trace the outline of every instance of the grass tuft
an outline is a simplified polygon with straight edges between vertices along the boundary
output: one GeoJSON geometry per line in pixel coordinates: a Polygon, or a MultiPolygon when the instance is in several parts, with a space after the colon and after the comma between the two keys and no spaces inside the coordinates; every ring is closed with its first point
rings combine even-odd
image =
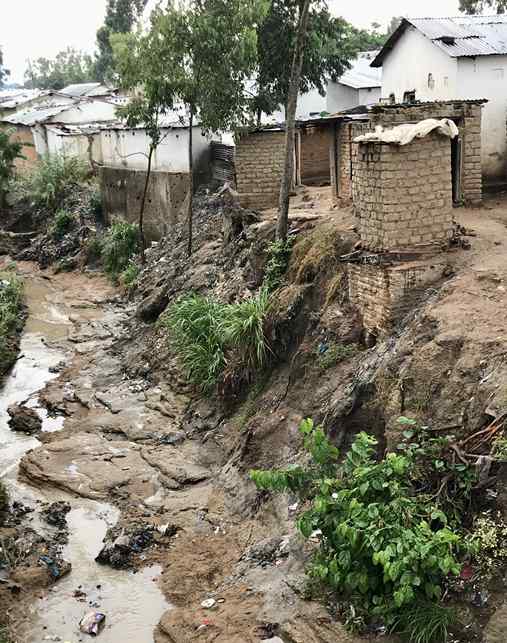
{"type": "Polygon", "coordinates": [[[128,223],[123,221],[118,221],[113,223],[105,235],[101,244],[101,254],[104,265],[105,272],[116,282],[120,274],[128,268],[132,257],[139,251],[139,230],[137,225],[128,223]]]}
{"type": "Polygon", "coordinates": [[[449,628],[456,623],[456,615],[453,610],[436,603],[424,602],[415,605],[410,609],[406,610],[396,621],[393,629],[400,631],[408,643],[444,643],[448,640],[449,632],[449,628]]]}

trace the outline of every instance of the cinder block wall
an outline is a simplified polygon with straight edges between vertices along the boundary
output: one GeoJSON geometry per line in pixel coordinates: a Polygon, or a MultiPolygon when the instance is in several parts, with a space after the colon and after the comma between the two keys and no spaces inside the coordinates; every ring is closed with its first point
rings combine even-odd
{"type": "Polygon", "coordinates": [[[385,267],[360,264],[348,264],[349,296],[351,303],[357,307],[362,317],[364,327],[369,331],[378,336],[389,334],[396,323],[401,320],[406,313],[417,304],[423,294],[430,285],[435,283],[442,277],[446,261],[434,262],[430,264],[402,265],[385,267]]]}
{"type": "Polygon", "coordinates": [[[265,131],[243,135],[237,143],[235,157],[237,188],[242,206],[255,209],[264,209],[274,207],[278,204],[280,185],[283,168],[285,152],[285,133],[281,131],[265,131]]]}
{"type": "Polygon", "coordinates": [[[301,152],[300,156],[301,160],[301,180],[303,184],[317,184],[326,182],[330,182],[330,160],[332,137],[332,130],[327,127],[310,127],[301,132],[301,152]]]}
{"type": "Polygon", "coordinates": [[[356,144],[357,152],[353,158],[353,197],[355,212],[358,217],[360,237],[366,247],[372,250],[388,250],[413,246],[418,244],[444,242],[449,238],[452,224],[451,148],[447,137],[433,133],[404,146],[378,143],[356,144]]]}
{"type": "MultiPolygon", "coordinates": [[[[176,224],[179,218],[183,214],[182,209],[188,194],[189,182],[188,173],[173,173],[156,171],[151,173],[147,194],[144,217],[144,230],[147,241],[156,241],[167,235],[176,224]]],[[[146,172],[138,170],[130,170],[108,167],[101,167],[99,176],[105,216],[109,222],[115,218],[120,218],[136,224],[139,219],[140,206],[146,178],[146,172]]]]}

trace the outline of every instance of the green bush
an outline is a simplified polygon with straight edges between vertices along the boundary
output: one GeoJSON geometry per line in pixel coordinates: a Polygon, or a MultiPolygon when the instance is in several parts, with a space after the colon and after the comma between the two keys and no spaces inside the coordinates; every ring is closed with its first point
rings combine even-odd
{"type": "Polygon", "coordinates": [[[70,230],[72,226],[75,221],[75,217],[69,212],[60,208],[56,213],[50,227],[50,234],[56,239],[62,239],[65,234],[70,230]]]}
{"type": "Polygon", "coordinates": [[[293,238],[289,237],[286,241],[279,240],[272,243],[268,246],[268,260],[266,267],[263,283],[263,287],[270,293],[275,291],[281,286],[282,280],[287,270],[293,246],[293,238]]]}
{"type": "Polygon", "coordinates": [[[257,296],[236,304],[223,304],[213,299],[194,294],[185,295],[171,306],[163,322],[169,330],[173,344],[184,366],[190,381],[198,385],[205,391],[210,391],[216,385],[226,366],[228,356],[234,355],[237,361],[247,370],[252,371],[263,366],[266,360],[267,344],[263,328],[264,321],[269,305],[269,294],[264,290],[257,296]]]}
{"type": "Polygon", "coordinates": [[[88,175],[88,167],[86,163],[77,157],[67,156],[60,154],[44,156],[37,166],[24,182],[23,186],[29,197],[39,206],[46,206],[52,209],[56,209],[74,185],[84,182],[88,175]]]}
{"type": "Polygon", "coordinates": [[[15,331],[20,319],[20,313],[22,302],[22,283],[13,273],[0,273],[0,373],[3,373],[12,361],[13,357],[12,350],[9,345],[9,339],[15,331]]]}
{"type": "Polygon", "coordinates": [[[120,280],[124,287],[129,290],[134,287],[136,283],[140,273],[140,268],[136,263],[130,262],[126,269],[122,271],[120,276],[120,280]]]}
{"type": "Polygon", "coordinates": [[[461,537],[449,528],[446,515],[428,499],[415,494],[410,480],[416,463],[410,454],[389,453],[378,462],[375,456],[376,439],[363,432],[357,436],[343,462],[339,463],[339,452],[328,440],[322,428],[314,426],[312,420],[304,420],[300,426],[305,448],[311,456],[310,466],[270,471],[251,471],[251,477],[259,488],[278,491],[290,490],[306,502],[307,509],[298,518],[298,528],[305,538],[318,534],[319,545],[309,569],[310,576],[348,598],[356,608],[371,618],[381,618],[389,627],[396,627],[401,617],[422,603],[437,603],[442,593],[442,584],[447,576],[460,574],[458,554],[464,547],[461,537]]]}
{"type": "Polygon", "coordinates": [[[121,273],[128,268],[131,258],[139,251],[139,229],[137,225],[128,223],[123,221],[118,221],[113,223],[105,235],[102,241],[101,255],[104,265],[105,272],[112,278],[116,280],[121,273]]]}
{"type": "Polygon", "coordinates": [[[354,343],[348,344],[340,344],[332,341],[325,349],[320,344],[317,353],[317,362],[319,367],[325,370],[334,366],[339,363],[356,355],[359,350],[358,345],[354,343]]]}

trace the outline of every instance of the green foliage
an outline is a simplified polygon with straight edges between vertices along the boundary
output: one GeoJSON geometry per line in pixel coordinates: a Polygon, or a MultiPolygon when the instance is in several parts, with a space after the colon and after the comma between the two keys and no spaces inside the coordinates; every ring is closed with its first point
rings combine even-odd
{"type": "Polygon", "coordinates": [[[85,162],[77,157],[56,154],[43,157],[36,167],[24,182],[22,186],[32,200],[39,206],[45,206],[55,210],[75,185],[86,181],[88,174],[88,168],[85,162]]]}
{"type": "Polygon", "coordinates": [[[68,46],[68,48],[58,53],[54,59],[50,59],[42,57],[29,64],[29,66],[25,72],[25,86],[31,88],[36,88],[44,90],[60,90],[68,85],[88,82],[96,80],[92,56],[68,46]]]}
{"type": "Polygon", "coordinates": [[[56,213],[51,224],[50,229],[50,234],[56,239],[62,239],[65,234],[70,230],[72,226],[75,222],[75,218],[73,214],[65,210],[61,209],[56,212],[56,213]]]}
{"type": "Polygon", "coordinates": [[[293,242],[293,238],[289,237],[286,241],[278,240],[270,244],[267,249],[268,257],[263,283],[263,287],[271,294],[281,286],[283,278],[287,270],[292,251],[293,242]]]}
{"type": "Polygon", "coordinates": [[[250,475],[259,488],[293,492],[306,502],[307,509],[298,518],[298,528],[306,539],[318,533],[319,546],[308,571],[311,576],[348,598],[362,612],[373,618],[380,617],[392,627],[406,610],[424,602],[436,602],[441,597],[443,580],[449,575],[459,575],[458,553],[465,548],[460,537],[449,528],[446,515],[428,499],[414,493],[411,477],[416,464],[412,454],[388,453],[381,461],[375,458],[376,439],[363,432],[358,435],[340,465],[338,451],[329,441],[321,427],[315,427],[311,420],[305,420],[300,426],[305,448],[312,458],[309,466],[270,471],[252,471],[250,475]]]}
{"type": "Polygon", "coordinates": [[[408,643],[443,643],[448,640],[449,628],[456,623],[456,615],[454,611],[439,604],[425,601],[413,606],[405,611],[397,620],[395,624],[395,628],[403,633],[408,643]]]}
{"type": "Polygon", "coordinates": [[[269,305],[269,294],[263,290],[259,295],[236,304],[223,304],[213,299],[194,294],[185,295],[172,305],[164,319],[164,323],[169,330],[173,344],[184,366],[190,381],[209,392],[215,387],[226,366],[228,356],[232,353],[246,370],[253,371],[265,365],[267,350],[267,343],[264,333],[263,326],[269,305]]]}
{"type": "Polygon", "coordinates": [[[507,439],[503,434],[494,438],[491,454],[495,459],[503,462],[507,461],[507,439]]]}
{"type": "Polygon", "coordinates": [[[507,8],[507,0],[460,0],[460,11],[471,15],[475,14],[492,13],[502,14],[506,12],[507,8]]]}
{"type": "Polygon", "coordinates": [[[107,0],[106,13],[104,23],[97,31],[97,51],[94,67],[94,71],[96,78],[102,82],[114,80],[115,76],[114,59],[113,49],[111,41],[112,34],[125,34],[131,32],[136,22],[141,15],[146,5],[148,0],[107,0]]]}
{"type": "MultiPolygon", "coordinates": [[[[296,40],[298,0],[273,0],[266,18],[259,25],[257,37],[258,45],[258,67],[256,95],[251,104],[252,111],[258,114],[262,112],[271,113],[287,103],[291,66],[288,62],[292,60],[292,54],[296,40]]],[[[355,58],[359,50],[355,37],[355,31],[344,19],[332,17],[325,0],[319,0],[311,6],[302,72],[300,83],[300,92],[305,93],[315,88],[323,95],[329,78],[335,81],[349,68],[351,59],[355,58]]]]}
{"type": "Polygon", "coordinates": [[[475,519],[471,536],[474,552],[474,566],[478,571],[479,576],[485,581],[488,581],[497,574],[503,575],[507,561],[507,524],[499,511],[496,515],[490,512],[484,512],[475,519]]]}
{"type": "Polygon", "coordinates": [[[102,196],[99,190],[95,190],[90,197],[90,210],[94,215],[96,220],[102,220],[103,216],[103,211],[102,196]]]}
{"type": "Polygon", "coordinates": [[[122,272],[120,276],[120,280],[123,286],[128,290],[132,289],[135,285],[139,276],[140,272],[140,267],[134,262],[130,261],[127,267],[122,272]]]}
{"type": "MultiPolygon", "coordinates": [[[[352,28],[352,32],[351,37],[358,51],[371,51],[381,49],[388,37],[388,34],[379,31],[380,27],[379,23],[372,23],[371,28],[369,29],[362,29],[352,28]]],[[[393,18],[390,27],[391,29],[396,18],[393,18]]]]}
{"type": "Polygon", "coordinates": [[[129,267],[131,258],[135,255],[139,248],[139,230],[137,225],[128,223],[123,221],[118,221],[113,223],[103,238],[101,245],[101,254],[105,271],[115,282],[119,275],[129,267]]]}
{"type": "Polygon", "coordinates": [[[19,158],[24,158],[22,152],[23,144],[11,138],[15,131],[14,129],[4,129],[0,128],[0,207],[2,207],[4,198],[8,188],[9,183],[13,177],[15,168],[15,161],[19,158]]]}
{"type": "Polygon", "coordinates": [[[13,359],[13,353],[9,343],[10,338],[15,332],[20,320],[20,314],[22,303],[22,296],[23,288],[22,283],[13,273],[0,273],[0,373],[3,373],[10,365],[13,359]]]}
{"type": "Polygon", "coordinates": [[[319,345],[317,352],[317,363],[320,368],[324,370],[331,368],[357,354],[359,347],[356,343],[342,344],[334,342],[330,342],[324,350],[322,345],[319,345]]]}
{"type": "Polygon", "coordinates": [[[406,427],[403,433],[403,440],[398,444],[397,448],[408,456],[414,463],[411,473],[412,482],[418,493],[434,503],[445,511],[457,525],[461,525],[463,521],[463,515],[469,508],[473,487],[478,483],[478,473],[474,466],[456,456],[455,443],[452,435],[440,436],[434,433],[426,426],[419,426],[415,420],[408,418],[402,417],[397,421],[406,427]]]}

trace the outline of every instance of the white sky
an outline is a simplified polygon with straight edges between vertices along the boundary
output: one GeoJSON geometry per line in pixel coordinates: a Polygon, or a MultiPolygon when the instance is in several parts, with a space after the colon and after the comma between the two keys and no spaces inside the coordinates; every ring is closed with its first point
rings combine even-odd
{"type": "MultiPolygon", "coordinates": [[[[22,82],[27,58],[54,57],[58,51],[70,46],[92,52],[94,48],[96,30],[102,24],[105,12],[106,0],[0,0],[2,7],[0,23],[0,45],[3,49],[5,65],[11,69],[11,81],[22,82]]],[[[374,21],[386,25],[392,16],[407,15],[414,17],[457,15],[459,0],[424,0],[424,2],[412,0],[328,0],[335,15],[342,15],[356,26],[367,27],[374,21]]]]}

